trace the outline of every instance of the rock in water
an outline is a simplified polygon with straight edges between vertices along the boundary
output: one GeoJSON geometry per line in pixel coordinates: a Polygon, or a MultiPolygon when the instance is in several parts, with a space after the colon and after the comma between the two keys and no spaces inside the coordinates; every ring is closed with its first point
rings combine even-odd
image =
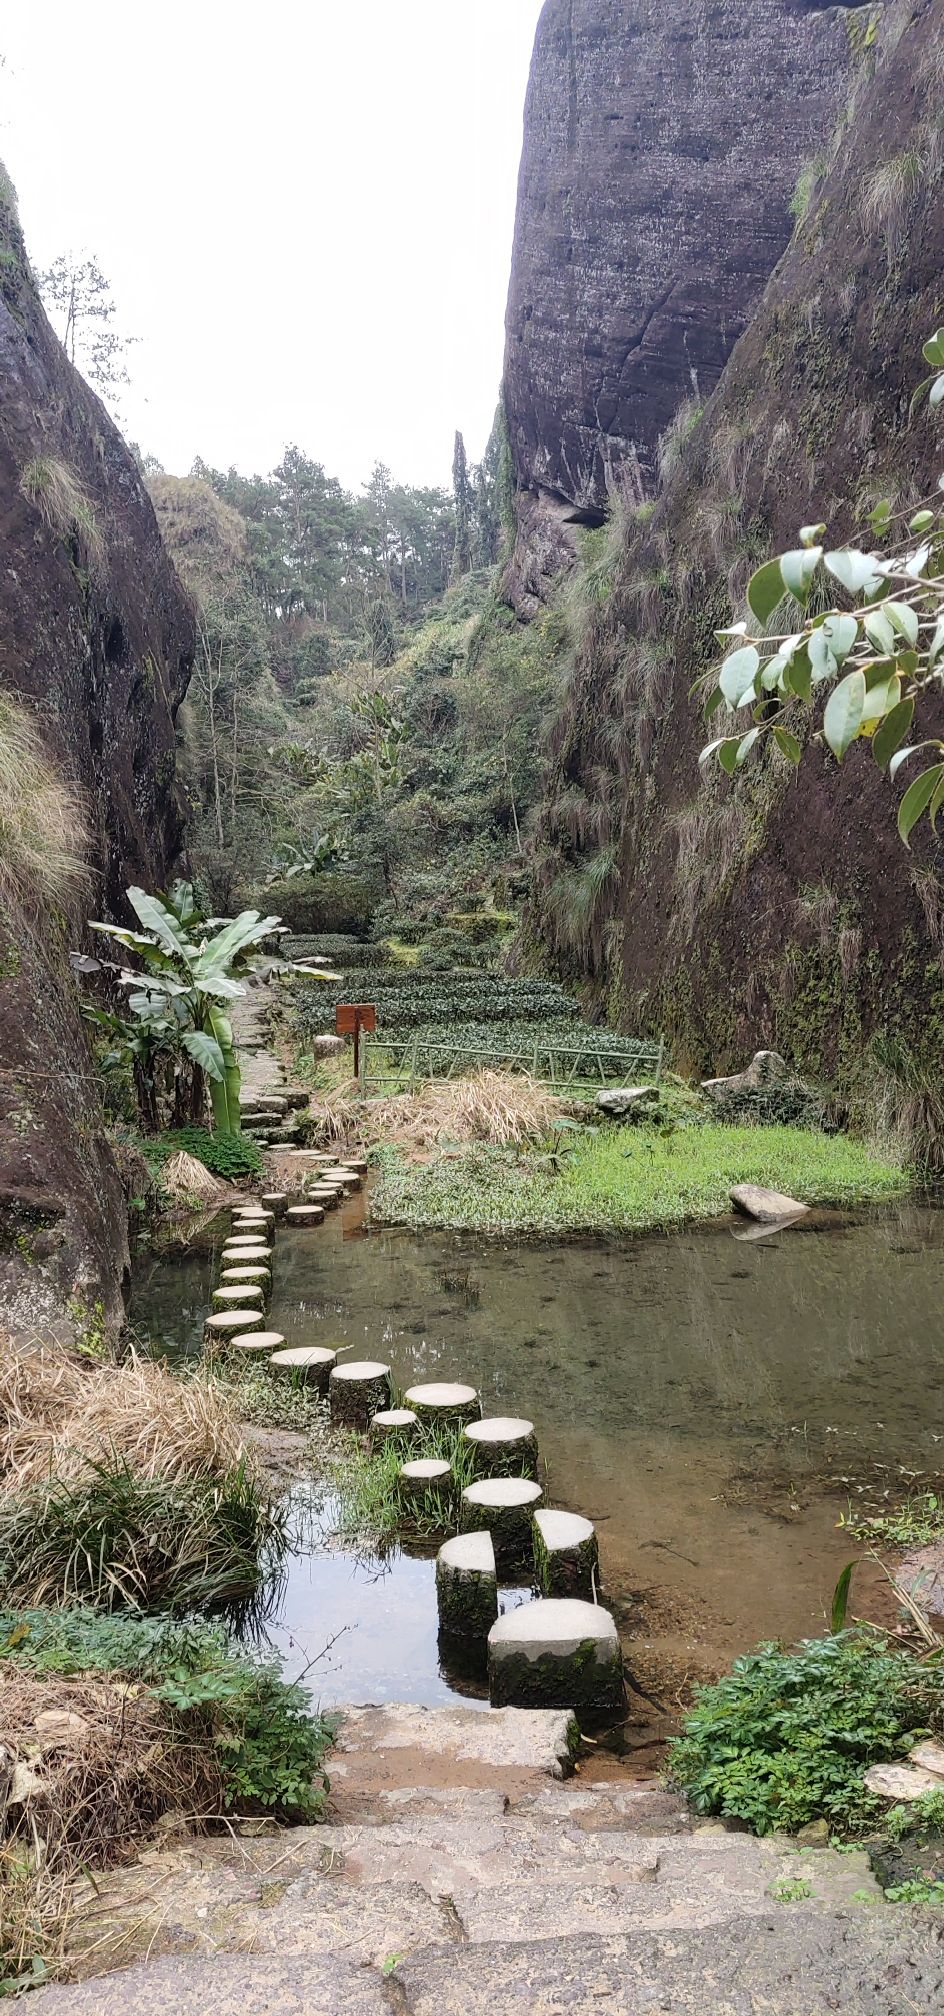
{"type": "Polygon", "coordinates": [[[592,1523],[583,1517],[560,1510],[539,1509],[534,1515],[534,1555],[537,1580],[544,1597],[575,1598],[592,1603],[596,1602],[600,1586],[598,1541],[592,1523]]]}
{"type": "Polygon", "coordinates": [[[484,1641],[498,1616],[498,1587],[495,1557],[491,1537],[487,1531],[463,1534],[446,1542],[438,1554],[436,1575],[440,1630],[449,1639],[484,1641]]]}
{"type": "Polygon", "coordinates": [[[492,1706],[567,1707],[577,1710],[619,1710],[625,1701],[621,1646],[613,1617],[601,1606],[581,1601],[549,1599],[522,1605],[498,1619],[488,1635],[489,1694],[492,1706]]]}
{"type": "Polygon", "coordinates": [[[729,1195],[737,1210],[761,1223],[772,1224],[801,1216],[809,1210],[808,1206],[777,1192],[751,1184],[742,1184],[731,1189],[729,1195]]]}

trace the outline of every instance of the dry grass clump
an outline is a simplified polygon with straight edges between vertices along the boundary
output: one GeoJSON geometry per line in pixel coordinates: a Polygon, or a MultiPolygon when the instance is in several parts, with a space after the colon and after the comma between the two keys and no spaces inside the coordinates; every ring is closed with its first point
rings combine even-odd
{"type": "Polygon", "coordinates": [[[96,1465],[121,1460],[146,1480],[226,1476],[247,1459],[240,1426],[234,1407],[218,1389],[197,1379],[183,1381],[133,1353],[129,1363],[120,1367],[105,1365],[92,1369],[57,1349],[19,1350],[0,1334],[0,1486],[19,1491],[41,1484],[53,1474],[60,1480],[82,1477],[96,1465]]]}
{"type": "Polygon", "coordinates": [[[83,549],[86,562],[93,566],[101,566],[105,549],[101,531],[92,507],[79,479],[66,463],[51,455],[34,457],[23,469],[20,480],[20,492],[36,509],[46,525],[59,539],[66,540],[74,534],[83,549]]]}
{"type": "Polygon", "coordinates": [[[504,1147],[541,1136],[571,1112],[570,1104],[525,1076],[485,1069],[469,1077],[431,1083],[420,1092],[370,1103],[369,1126],[372,1137],[430,1148],[444,1142],[486,1142],[504,1147]]]}
{"type": "Polygon", "coordinates": [[[78,894],[86,875],[84,860],[86,837],[80,802],[47,756],[36,728],[28,713],[6,696],[0,694],[0,900],[47,906],[66,903],[78,894]]]}
{"type": "Polygon", "coordinates": [[[162,1173],[162,1182],[165,1191],[172,1201],[190,1205],[216,1201],[223,1193],[225,1188],[198,1159],[182,1151],[168,1160],[162,1173]]]}

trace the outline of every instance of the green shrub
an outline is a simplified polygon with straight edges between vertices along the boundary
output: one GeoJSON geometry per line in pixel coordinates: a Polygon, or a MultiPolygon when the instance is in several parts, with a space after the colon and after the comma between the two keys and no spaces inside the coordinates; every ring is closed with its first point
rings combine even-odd
{"type": "Polygon", "coordinates": [[[696,1705],[685,1717],[682,1736],[670,1747],[668,1768],[675,1783],[687,1792],[696,1812],[742,1818],[757,1834],[791,1831],[822,1817],[835,1829],[858,1832],[885,1814],[887,1803],[866,1791],[862,1775],[871,1764],[899,1760],[921,1736],[944,1731],[944,1673],[855,1629],[829,1638],[805,1641],[789,1652],[771,1643],[736,1661],[731,1674],[715,1685],[699,1689],[696,1705]]]}
{"type": "Polygon", "coordinates": [[[415,1031],[433,1024],[441,1037],[453,1038],[456,1025],[508,1023],[528,1024],[533,1044],[536,1026],[553,1024],[561,1041],[567,1041],[566,1025],[578,1022],[579,1004],[554,983],[528,978],[519,979],[500,974],[431,974],[417,969],[397,971],[395,977],[370,965],[347,972],[341,984],[297,982],[295,1023],[302,1034],[315,1034],[333,1026],[335,1005],[341,999],[367,1000],[376,1004],[379,1029],[415,1031]]]}
{"type": "Polygon", "coordinates": [[[251,902],[265,914],[276,914],[294,934],[328,933],[355,934],[369,929],[376,900],[367,883],[356,876],[327,872],[300,874],[251,891],[251,902]]]}
{"type": "Polygon", "coordinates": [[[170,1153],[184,1151],[199,1161],[213,1174],[224,1180],[235,1181],[242,1177],[260,1174],[264,1166],[257,1143],[245,1136],[225,1135],[214,1136],[198,1126],[170,1131],[161,1138],[160,1147],[170,1153]]]}

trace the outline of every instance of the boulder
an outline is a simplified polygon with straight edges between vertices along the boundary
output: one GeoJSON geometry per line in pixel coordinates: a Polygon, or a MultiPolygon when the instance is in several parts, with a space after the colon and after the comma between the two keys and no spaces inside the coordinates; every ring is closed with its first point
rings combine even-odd
{"type": "Polygon", "coordinates": [[[915,1800],[929,1791],[944,1792],[944,1777],[928,1770],[912,1767],[905,1763],[888,1763],[872,1766],[864,1773],[864,1783],[868,1790],[880,1796],[900,1802],[915,1800]]]}
{"type": "Polygon", "coordinates": [[[701,1082],[701,1090],[718,1105],[724,1105],[729,1097],[767,1088],[790,1077],[790,1069],[782,1056],[773,1051],[762,1050],[756,1052],[749,1066],[742,1073],[709,1079],[701,1082]]]}
{"type": "Polygon", "coordinates": [[[763,1224],[773,1224],[798,1217],[806,1213],[809,1207],[780,1193],[752,1184],[742,1184],[732,1188],[729,1194],[732,1202],[737,1210],[763,1224]]]}
{"type": "Polygon", "coordinates": [[[596,1105],[600,1111],[617,1118],[634,1118],[651,1110],[659,1101],[659,1086],[647,1086],[627,1087],[602,1091],[596,1095],[596,1105]]]}

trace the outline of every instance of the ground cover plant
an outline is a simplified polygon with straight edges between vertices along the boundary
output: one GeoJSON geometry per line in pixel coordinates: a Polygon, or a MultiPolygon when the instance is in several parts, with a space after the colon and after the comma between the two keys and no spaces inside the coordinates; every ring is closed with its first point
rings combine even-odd
{"type": "Polygon", "coordinates": [[[282,1680],[276,1666],[235,1648],[221,1627],[36,1608],[0,1611],[0,1733],[9,1758],[29,1774],[25,1799],[7,1805],[0,1824],[0,1995],[40,1981],[54,1971],[69,1911],[71,1886],[80,1868],[103,1868],[131,1857],[165,1811],[179,1813],[200,1828],[228,1814],[271,1813],[283,1820],[308,1823],[323,1817],[328,1786],[324,1760],[335,1728],[331,1719],[312,1712],[305,1690],[282,1680]]]}
{"type": "MultiPolygon", "coordinates": [[[[463,1439],[463,1429],[445,1422],[420,1422],[404,1437],[388,1437],[373,1451],[355,1434],[336,1437],[321,1472],[331,1500],[330,1518],[333,1532],[358,1548],[380,1552],[403,1530],[420,1539],[458,1532],[462,1492],[478,1475],[474,1447],[463,1439]],[[451,1476],[421,1496],[404,1499],[399,1480],[403,1462],[422,1459],[445,1460],[451,1465],[451,1476]]],[[[393,1405],[405,1404],[399,1395],[393,1405]]],[[[519,1474],[529,1474],[524,1463],[519,1474]]]]}
{"type": "Polygon", "coordinates": [[[824,1818],[837,1833],[856,1834],[875,1827],[887,1812],[887,1802],[867,1792],[862,1775],[871,1764],[900,1760],[922,1736],[944,1733],[944,1674],[937,1663],[918,1661],[910,1652],[890,1647],[881,1635],[854,1629],[786,1650],[773,1643],[735,1661],[732,1672],[716,1684],[699,1689],[695,1706],[684,1717],[683,1734],[670,1747],[668,1768],[674,1782],[686,1792],[697,1812],[742,1818],[756,1833],[793,1832],[811,1821],[824,1818]]]}
{"type": "Polygon", "coordinates": [[[381,1151],[381,1177],[371,1199],[376,1219],[419,1227],[535,1234],[575,1231],[643,1230],[729,1213],[731,1186],[749,1182],[771,1187],[809,1203],[845,1205],[888,1197],[906,1188],[906,1172],[859,1141],[798,1128],[732,1127],[708,1124],[663,1131],[648,1127],[604,1127],[594,1134],[568,1134],[544,1152],[519,1153],[486,1145],[444,1151],[424,1166],[414,1166],[397,1153],[381,1151]]]}
{"type": "Polygon", "coordinates": [[[299,980],[293,989],[293,1025],[301,1038],[333,1029],[336,1002],[347,999],[371,1000],[377,1008],[378,1029],[409,1031],[434,1026],[451,1039],[455,1025],[511,1022],[528,1025],[534,1042],[535,1025],[554,1024],[558,1040],[567,1042],[566,1025],[579,1018],[579,1004],[555,983],[532,978],[516,979],[501,973],[472,974],[465,971],[429,974],[416,970],[391,976],[389,967],[381,972],[369,966],[346,972],[341,983],[320,982],[313,986],[299,980]]]}
{"type": "Polygon", "coordinates": [[[851,1513],[840,1521],[853,1538],[892,1547],[907,1548],[930,1544],[944,1536],[944,1498],[931,1491],[913,1492],[902,1504],[870,1515],[851,1513]]]}

